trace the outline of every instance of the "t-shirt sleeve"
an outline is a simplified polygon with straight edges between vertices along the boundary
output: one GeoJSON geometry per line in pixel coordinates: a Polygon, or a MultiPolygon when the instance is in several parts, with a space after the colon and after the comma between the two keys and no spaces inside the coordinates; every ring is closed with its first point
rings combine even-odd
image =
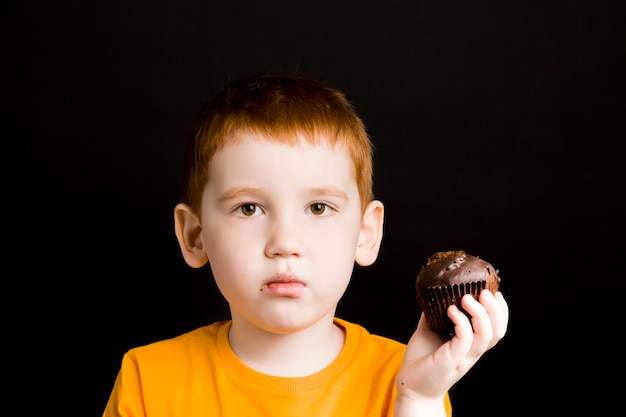
{"type": "Polygon", "coordinates": [[[145,414],[143,403],[143,398],[141,392],[141,385],[137,363],[132,356],[127,353],[123,356],[122,363],[109,398],[103,413],[103,417],[143,417],[145,414]]]}

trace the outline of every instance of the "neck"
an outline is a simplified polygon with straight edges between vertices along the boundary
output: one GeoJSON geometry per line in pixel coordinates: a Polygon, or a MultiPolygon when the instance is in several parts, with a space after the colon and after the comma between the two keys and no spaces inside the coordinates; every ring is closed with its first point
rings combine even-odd
{"type": "Polygon", "coordinates": [[[330,364],[339,354],[343,346],[345,338],[344,331],[333,323],[333,315],[326,316],[314,324],[303,329],[289,333],[276,333],[263,329],[233,313],[232,325],[229,334],[230,345],[237,357],[248,366],[257,371],[270,375],[286,377],[300,377],[310,375],[321,370],[330,364]]]}

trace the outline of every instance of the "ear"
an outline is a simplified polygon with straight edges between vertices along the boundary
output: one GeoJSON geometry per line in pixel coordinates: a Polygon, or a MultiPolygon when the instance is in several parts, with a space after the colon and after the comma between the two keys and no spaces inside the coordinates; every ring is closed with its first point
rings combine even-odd
{"type": "Polygon", "coordinates": [[[199,268],[205,265],[208,261],[208,257],[204,251],[204,247],[201,234],[202,230],[201,222],[199,218],[191,209],[188,205],[180,203],[174,208],[175,233],[181,249],[182,255],[188,265],[194,268],[199,268]]]}
{"type": "Polygon", "coordinates": [[[358,244],[355,257],[355,261],[362,266],[368,266],[374,263],[378,256],[383,234],[384,212],[384,208],[383,203],[377,200],[373,200],[367,206],[364,212],[362,220],[358,244]]]}

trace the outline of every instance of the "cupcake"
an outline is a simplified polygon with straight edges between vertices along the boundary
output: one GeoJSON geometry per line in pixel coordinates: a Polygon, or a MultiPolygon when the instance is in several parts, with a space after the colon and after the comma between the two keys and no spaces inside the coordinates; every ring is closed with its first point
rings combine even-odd
{"type": "Polygon", "coordinates": [[[488,289],[494,293],[498,290],[500,282],[498,271],[490,263],[475,256],[468,255],[462,250],[453,251],[437,252],[430,256],[417,275],[415,288],[417,293],[417,299],[424,314],[430,329],[447,337],[452,337],[454,333],[454,326],[452,322],[447,316],[447,310],[450,305],[454,304],[463,311],[461,307],[461,299],[464,294],[471,294],[476,300],[483,289],[488,289]]]}

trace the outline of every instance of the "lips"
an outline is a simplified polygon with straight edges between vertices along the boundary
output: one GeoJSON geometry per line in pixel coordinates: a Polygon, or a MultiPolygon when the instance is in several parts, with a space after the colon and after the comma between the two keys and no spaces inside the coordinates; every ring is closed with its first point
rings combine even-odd
{"type": "Polygon", "coordinates": [[[306,285],[295,277],[294,274],[288,273],[279,273],[268,281],[262,286],[261,291],[271,296],[278,297],[299,297],[303,292],[306,285]]]}

